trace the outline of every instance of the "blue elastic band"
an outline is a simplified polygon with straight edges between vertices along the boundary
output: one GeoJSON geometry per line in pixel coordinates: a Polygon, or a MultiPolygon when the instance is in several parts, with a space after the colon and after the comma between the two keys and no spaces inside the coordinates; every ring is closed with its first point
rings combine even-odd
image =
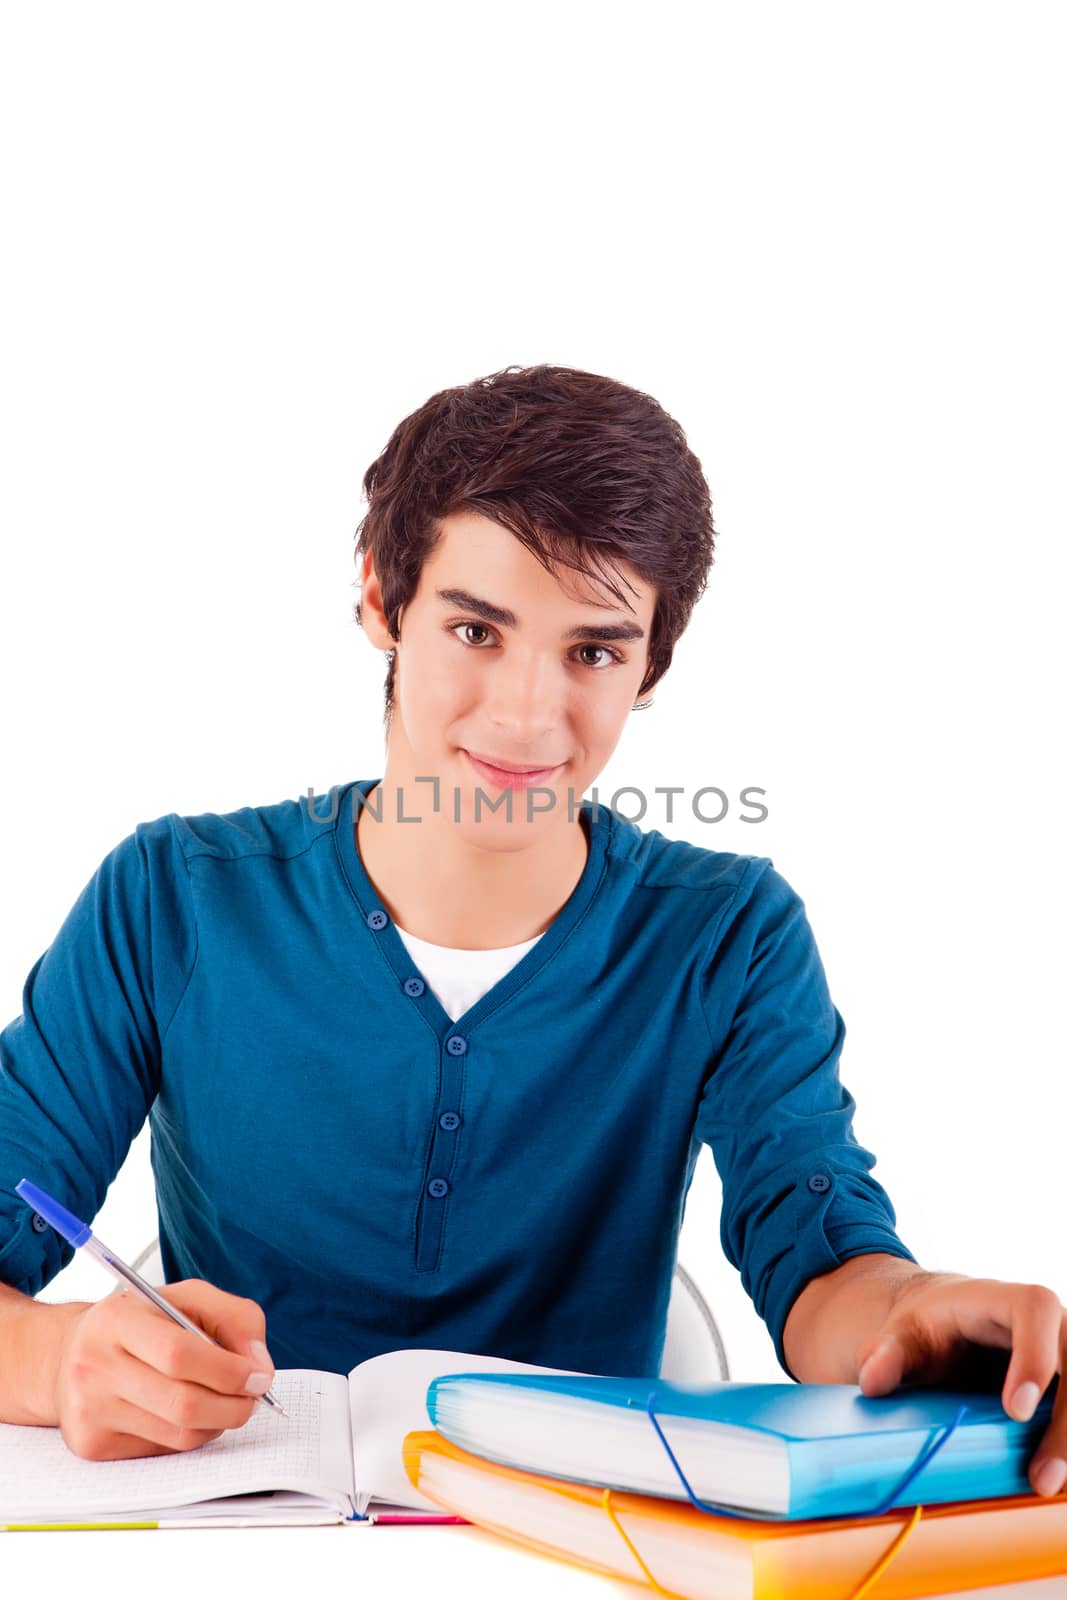
{"type": "MultiPolygon", "coordinates": [[[[927,1444],[889,1496],[878,1506],[870,1511],[850,1514],[854,1520],[880,1516],[890,1509],[899,1496],[945,1443],[958,1426],[969,1409],[966,1404],[962,1404],[952,1422],[946,1426],[940,1438],[936,1437],[927,1444]]],[[[647,1412],[690,1502],[698,1509],[719,1516],[752,1521],[752,1513],[726,1510],[723,1506],[701,1501],[694,1494],[654,1414],[654,1403],[658,1390],[653,1387],[648,1397],[647,1412]]]]}

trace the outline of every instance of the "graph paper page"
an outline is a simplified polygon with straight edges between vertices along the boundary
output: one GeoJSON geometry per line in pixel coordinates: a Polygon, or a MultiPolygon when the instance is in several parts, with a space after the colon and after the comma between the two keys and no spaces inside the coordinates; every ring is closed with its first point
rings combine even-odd
{"type": "Polygon", "coordinates": [[[277,1371],[272,1390],[290,1415],[285,1419],[259,1404],[247,1423],[192,1451],[106,1462],[85,1460],[69,1449],[58,1428],[40,1428],[0,1423],[0,1521],[72,1518],[94,1512],[186,1506],[224,1496],[279,1489],[300,1490],[345,1508],[352,1491],[352,1456],[346,1377],[302,1368],[277,1371]]]}

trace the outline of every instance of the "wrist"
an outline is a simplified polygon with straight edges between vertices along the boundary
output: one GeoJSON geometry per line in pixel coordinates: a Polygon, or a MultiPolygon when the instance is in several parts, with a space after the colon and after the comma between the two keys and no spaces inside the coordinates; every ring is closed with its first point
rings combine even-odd
{"type": "Polygon", "coordinates": [[[39,1426],[59,1426],[58,1381],[67,1341],[75,1326],[94,1302],[73,1302],[55,1303],[33,1302],[33,1313],[23,1325],[22,1371],[24,1375],[23,1402],[27,1415],[25,1420],[39,1426]]]}
{"type": "Polygon", "coordinates": [[[795,1301],[788,1318],[782,1343],[789,1369],[798,1382],[857,1384],[862,1355],[900,1297],[920,1280],[925,1281],[931,1274],[914,1262],[885,1253],[873,1252],[852,1257],[831,1271],[809,1281],[795,1301]]]}

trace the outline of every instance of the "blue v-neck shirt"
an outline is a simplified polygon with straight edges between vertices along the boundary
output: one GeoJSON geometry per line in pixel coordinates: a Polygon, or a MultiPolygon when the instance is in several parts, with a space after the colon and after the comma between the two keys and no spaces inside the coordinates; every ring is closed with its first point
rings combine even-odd
{"type": "Polygon", "coordinates": [[[701,1143],[709,1144],[722,1180],[721,1245],[770,1331],[781,1365],[784,1321],[803,1284],[853,1255],[880,1251],[915,1260],[895,1232],[895,1212],[853,1130],[854,1101],[838,1077],[845,1026],[833,1003],[802,900],[768,860],[671,840],[587,799],[580,809],[589,849],[580,882],[539,941],[474,1005],[454,1022],[419,973],[364,869],[353,832],[358,805],[381,780],[365,778],[320,798],[142,823],[105,858],[24,984],[23,1013],[0,1034],[0,1280],[35,1295],[74,1254],[12,1191],[24,1175],[90,1221],[147,1115],[166,1280],[198,1277],[262,1305],[275,1364],[342,1371],[395,1347],[446,1347],[591,1372],[658,1375],[681,1220],[701,1143]]]}

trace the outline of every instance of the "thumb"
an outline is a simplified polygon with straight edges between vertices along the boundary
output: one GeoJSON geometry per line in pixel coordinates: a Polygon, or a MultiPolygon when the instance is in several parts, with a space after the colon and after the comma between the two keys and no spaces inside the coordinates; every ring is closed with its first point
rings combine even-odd
{"type": "Polygon", "coordinates": [[[881,1332],[860,1365],[858,1380],[862,1393],[868,1397],[888,1394],[897,1388],[911,1364],[914,1353],[911,1342],[902,1330],[881,1332]]]}

